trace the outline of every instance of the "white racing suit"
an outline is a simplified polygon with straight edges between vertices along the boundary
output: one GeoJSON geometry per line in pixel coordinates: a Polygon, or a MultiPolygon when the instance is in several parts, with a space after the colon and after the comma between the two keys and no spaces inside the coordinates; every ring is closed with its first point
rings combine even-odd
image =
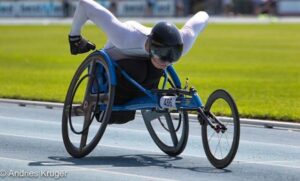
{"type": "MultiPolygon", "coordinates": [[[[81,34],[81,29],[87,20],[91,20],[95,24],[104,31],[108,38],[108,42],[105,44],[104,49],[112,59],[117,60],[120,66],[132,77],[147,89],[156,88],[163,71],[155,68],[152,64],[149,58],[149,52],[146,50],[145,45],[152,28],[143,25],[135,21],[121,22],[108,10],[93,0],[80,0],[75,12],[70,35],[74,36],[81,34]]],[[[201,11],[197,13],[188,20],[180,30],[179,30],[183,40],[183,55],[187,53],[190,50],[198,36],[203,30],[207,24],[209,16],[206,12],[201,11]]],[[[124,104],[129,100],[138,96],[142,96],[144,94],[137,90],[118,73],[117,75],[118,79],[114,104],[124,104]]],[[[128,121],[134,119],[134,112],[129,111],[127,112],[115,112],[112,114],[111,123],[123,123],[128,121]]]]}

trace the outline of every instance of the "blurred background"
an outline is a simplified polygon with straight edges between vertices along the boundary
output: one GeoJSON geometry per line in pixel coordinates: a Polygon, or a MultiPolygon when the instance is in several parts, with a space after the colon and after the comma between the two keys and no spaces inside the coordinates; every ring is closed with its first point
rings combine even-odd
{"type": "MultiPolygon", "coordinates": [[[[207,11],[210,15],[231,16],[244,15],[242,16],[257,15],[284,16],[300,16],[300,0],[96,0],[100,3],[112,11],[116,15],[122,17],[146,17],[151,16],[160,17],[187,16],[201,10],[207,11]]],[[[0,0],[0,17],[68,17],[73,15],[78,0],[0,0]]]]}

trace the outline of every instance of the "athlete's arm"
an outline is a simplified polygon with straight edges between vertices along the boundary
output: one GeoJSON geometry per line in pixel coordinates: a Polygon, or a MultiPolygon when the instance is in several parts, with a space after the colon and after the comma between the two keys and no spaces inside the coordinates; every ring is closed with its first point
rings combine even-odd
{"type": "Polygon", "coordinates": [[[200,32],[202,32],[205,27],[206,27],[209,17],[207,13],[203,11],[200,11],[187,21],[184,26],[180,29],[181,35],[182,33],[183,43],[183,55],[187,53],[192,47],[200,32]]]}
{"type": "Polygon", "coordinates": [[[75,12],[73,21],[72,28],[70,35],[80,35],[82,27],[87,20],[91,20],[93,22],[105,32],[108,38],[116,47],[120,48],[124,48],[130,46],[132,40],[134,41],[136,33],[132,27],[126,24],[121,22],[108,10],[93,0],[80,0],[75,12]]]}

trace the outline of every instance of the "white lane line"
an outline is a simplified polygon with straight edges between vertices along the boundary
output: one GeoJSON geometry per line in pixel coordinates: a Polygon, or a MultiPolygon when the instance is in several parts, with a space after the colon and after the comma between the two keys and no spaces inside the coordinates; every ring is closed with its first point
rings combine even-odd
{"type": "MultiPolygon", "coordinates": [[[[124,149],[133,151],[148,152],[158,154],[162,154],[162,152],[158,150],[158,151],[146,149],[129,147],[123,146],[112,145],[99,143],[100,146],[117,149],[124,149]]],[[[0,136],[8,136],[22,138],[32,139],[36,139],[50,141],[59,142],[63,143],[63,140],[59,139],[52,138],[48,138],[35,136],[22,135],[7,133],[0,133],[0,136]]],[[[204,156],[197,156],[190,154],[180,154],[186,156],[200,158],[207,158],[204,156]]],[[[79,142],[72,142],[75,144],[79,144],[79,142]]],[[[98,149],[97,147],[94,149],[98,149]]]]}
{"type": "MultiPolygon", "coordinates": [[[[283,167],[296,169],[300,169],[300,166],[296,166],[288,164],[288,163],[292,163],[295,161],[285,161],[286,164],[278,164],[268,161],[263,161],[259,162],[255,161],[241,160],[236,160],[239,162],[247,164],[254,164],[261,165],[274,166],[283,167]]],[[[282,162],[284,161],[280,161],[278,162],[282,162]]]]}
{"type": "MultiPolygon", "coordinates": [[[[134,174],[121,172],[106,170],[109,168],[103,168],[105,169],[99,168],[89,168],[73,165],[75,166],[70,165],[70,166],[63,165],[59,167],[68,168],[70,169],[68,170],[62,170],[65,171],[91,171],[103,173],[114,175],[122,176],[133,177],[139,178],[147,180],[167,181],[178,181],[176,180],[164,178],[147,176],[134,174]]],[[[28,160],[12,158],[4,157],[0,157],[0,160],[6,160],[18,162],[22,162],[27,164],[31,162],[37,162],[33,160],[28,160]]]]}
{"type": "Polygon", "coordinates": [[[5,119],[17,121],[23,121],[36,122],[45,124],[49,124],[58,125],[58,124],[61,125],[61,122],[49,121],[45,120],[31,119],[22,118],[16,117],[0,116],[0,119],[5,119]]]}
{"type": "MultiPolygon", "coordinates": [[[[234,160],[233,164],[234,163],[239,163],[237,162],[248,164],[254,164],[263,165],[274,166],[290,168],[299,169],[300,167],[300,166],[294,166],[282,164],[272,164],[272,162],[269,163],[268,161],[262,162],[251,161],[245,160],[234,160]]],[[[133,147],[117,146],[113,145],[101,144],[101,146],[113,148],[123,149],[135,151],[141,151],[146,152],[157,153],[161,154],[161,152],[157,151],[143,149],[131,148],[133,147]]],[[[18,135],[12,134],[0,133],[0,135],[7,136],[17,137],[33,139],[38,139],[51,141],[62,142],[62,140],[47,138],[45,138],[33,136],[18,135]]],[[[181,155],[186,156],[198,158],[205,158],[207,157],[188,154],[183,154],[181,155]]],[[[292,161],[284,161],[287,162],[294,162],[292,161]]]]}
{"type": "MultiPolygon", "coordinates": [[[[280,147],[285,147],[283,148],[289,147],[293,148],[300,149],[300,146],[291,145],[285,144],[280,144],[265,142],[250,141],[244,140],[240,140],[240,143],[255,145],[258,144],[264,146],[268,146],[275,147],[273,146],[280,147]]],[[[27,121],[40,123],[45,124],[49,124],[54,125],[61,126],[61,123],[59,122],[49,121],[45,120],[29,119],[13,117],[0,116],[0,119],[7,119],[17,121],[27,121]]],[[[118,127],[109,126],[108,125],[107,130],[114,130],[126,132],[134,132],[144,134],[149,134],[145,127],[145,131],[143,130],[138,130],[126,128],[122,128],[118,127]]],[[[189,135],[189,139],[190,138],[201,140],[202,139],[201,136],[191,135],[189,135]]],[[[168,136],[170,134],[164,133],[157,132],[159,133],[157,134],[166,135],[168,136]]],[[[76,125],[78,124],[73,124],[76,125]]],[[[79,124],[78,126],[80,126],[79,124]]]]}
{"type": "Polygon", "coordinates": [[[300,164],[300,160],[289,160],[291,161],[287,160],[282,160],[278,161],[265,161],[263,162],[272,163],[284,163],[289,162],[287,163],[295,162],[299,162],[300,164]]]}
{"type": "MultiPolygon", "coordinates": [[[[7,136],[23,138],[32,139],[37,139],[51,141],[59,142],[63,142],[64,141],[60,139],[48,138],[40,137],[36,136],[20,135],[8,133],[0,133],[0,136],[7,136]]],[[[122,146],[111,145],[105,144],[101,144],[100,142],[100,146],[106,147],[119,149],[123,149],[135,151],[148,152],[161,154],[162,153],[161,151],[157,151],[145,149],[137,148],[122,146]]],[[[195,157],[204,158],[206,158],[207,157],[194,156],[195,157]]],[[[187,156],[192,156],[194,155],[192,155],[184,154],[187,156]]],[[[75,143],[80,143],[78,142],[72,142],[75,143]]],[[[96,148],[97,150],[97,147],[96,148]]]]}

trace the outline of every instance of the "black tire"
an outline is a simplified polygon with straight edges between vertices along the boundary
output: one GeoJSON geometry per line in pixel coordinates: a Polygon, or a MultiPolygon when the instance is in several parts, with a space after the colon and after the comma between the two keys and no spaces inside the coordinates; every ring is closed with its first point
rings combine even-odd
{"type": "Polygon", "coordinates": [[[97,145],[104,133],[110,117],[114,99],[115,87],[110,84],[111,80],[108,66],[100,53],[96,51],[88,56],[81,64],[77,70],[70,84],[66,97],[63,110],[62,123],[62,135],[64,144],[67,151],[72,157],[79,158],[83,157],[90,153],[97,145]],[[106,106],[104,111],[100,112],[99,109],[99,104],[106,106]],[[100,80],[105,81],[102,86],[103,90],[100,90],[100,80]],[[81,92],[85,92],[82,97],[76,95],[81,95],[81,92]],[[79,125],[79,128],[75,129],[76,125],[79,125]],[[76,145],[77,140],[79,140],[79,144],[76,145]],[[97,72],[101,69],[102,73],[97,72]],[[75,121],[80,123],[76,124],[75,121]]]}
{"type": "Polygon", "coordinates": [[[151,110],[143,110],[142,112],[143,116],[148,113],[153,112],[151,114],[156,114],[155,119],[149,120],[144,119],[145,124],[150,135],[153,140],[158,147],[165,153],[170,156],[176,156],[180,154],[185,148],[187,143],[189,131],[188,116],[187,112],[185,111],[179,112],[178,117],[178,122],[176,126],[173,124],[177,121],[175,121],[174,116],[172,116],[170,112],[161,113],[155,112],[149,111],[151,110]],[[159,130],[158,126],[159,127],[161,128],[165,126],[160,125],[160,121],[166,123],[168,127],[168,128],[164,130],[164,128],[159,130]],[[170,136],[169,140],[163,137],[166,133],[171,135],[170,136]],[[164,119],[163,121],[161,120],[164,119]]]}
{"type": "MultiPolygon", "coordinates": [[[[223,133],[222,131],[218,132],[213,129],[205,122],[202,126],[202,136],[203,146],[207,157],[211,164],[215,167],[221,169],[227,167],[231,163],[235,156],[238,149],[239,144],[240,132],[240,123],[238,110],[236,105],[233,99],[229,93],[224,90],[217,90],[212,93],[209,97],[205,106],[205,111],[209,112],[213,115],[220,115],[227,107],[227,112],[226,117],[218,117],[218,120],[228,129],[223,133]],[[224,150],[229,152],[223,156],[222,148],[228,148],[224,150]],[[216,144],[216,141],[211,138],[216,134],[218,139],[216,144]],[[221,154],[217,155],[218,147],[221,154]],[[231,144],[228,138],[232,138],[231,144]],[[222,111],[220,113],[220,107],[222,107],[222,111]],[[226,140],[222,140],[223,135],[226,140]],[[219,107],[216,111],[215,106],[219,107]],[[213,150],[215,144],[217,145],[213,150]],[[224,104],[218,104],[222,102],[224,104]]],[[[209,118],[214,124],[218,124],[217,122],[210,118],[209,118]]]]}

